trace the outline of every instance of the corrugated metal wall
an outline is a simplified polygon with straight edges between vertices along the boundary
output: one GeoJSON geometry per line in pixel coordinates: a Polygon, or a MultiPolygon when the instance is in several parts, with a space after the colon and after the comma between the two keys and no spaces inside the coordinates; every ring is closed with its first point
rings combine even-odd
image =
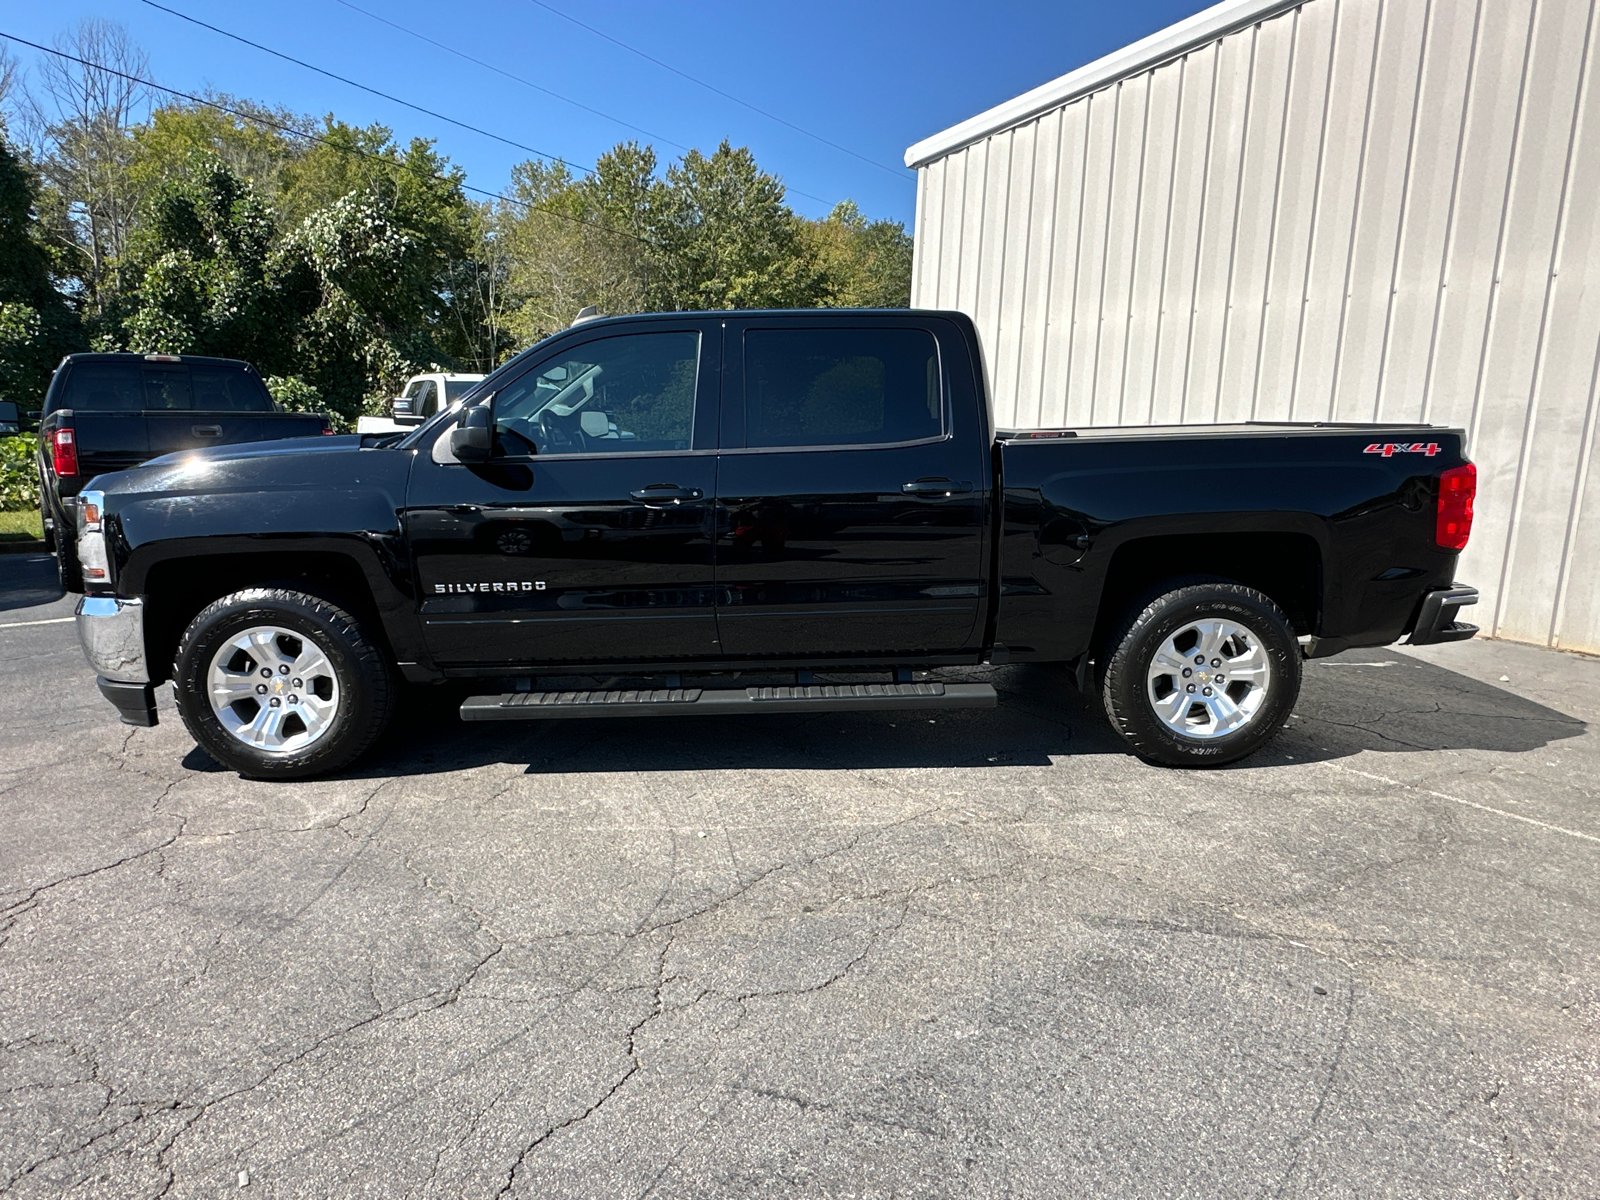
{"type": "Polygon", "coordinates": [[[919,172],[913,304],[968,311],[981,328],[999,421],[1023,426],[1232,421],[1246,419],[1422,420],[1465,427],[1481,478],[1475,531],[1459,574],[1484,592],[1474,619],[1498,636],[1600,653],[1600,470],[1595,426],[1600,359],[1600,89],[1595,78],[1596,0],[1313,0],[925,165],[919,172]]]}

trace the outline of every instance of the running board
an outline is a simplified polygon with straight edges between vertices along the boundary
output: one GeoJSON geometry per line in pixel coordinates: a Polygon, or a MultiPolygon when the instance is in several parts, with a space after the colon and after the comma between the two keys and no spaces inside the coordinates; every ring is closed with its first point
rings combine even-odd
{"type": "Polygon", "coordinates": [[[460,716],[465,721],[544,720],[548,719],[716,715],[916,709],[995,708],[997,697],[991,684],[914,682],[799,686],[755,686],[731,689],[679,688],[511,693],[471,697],[461,705],[460,716]]]}

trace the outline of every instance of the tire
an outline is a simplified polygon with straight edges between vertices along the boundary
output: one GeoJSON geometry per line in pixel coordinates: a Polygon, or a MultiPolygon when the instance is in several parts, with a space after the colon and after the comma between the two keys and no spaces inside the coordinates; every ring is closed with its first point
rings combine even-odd
{"type": "Polygon", "coordinates": [[[396,686],[388,659],[353,616],[329,600],[283,588],[256,587],[225,596],[203,609],[186,628],[176,653],[173,676],[181,719],[200,747],[221,764],[252,778],[294,779],[329,773],[350,764],[383,734],[395,704],[396,686]]]}
{"type": "Polygon", "coordinates": [[[1292,712],[1301,683],[1301,653],[1294,630],[1278,605],[1259,591],[1221,579],[1172,580],[1131,608],[1108,641],[1099,687],[1111,725],[1141,759],[1154,765],[1214,768],[1246,758],[1275,736],[1292,712]]]}
{"type": "Polygon", "coordinates": [[[82,594],[84,589],[81,565],[76,550],[75,536],[58,532],[56,537],[55,554],[59,583],[64,592],[82,594]]]}

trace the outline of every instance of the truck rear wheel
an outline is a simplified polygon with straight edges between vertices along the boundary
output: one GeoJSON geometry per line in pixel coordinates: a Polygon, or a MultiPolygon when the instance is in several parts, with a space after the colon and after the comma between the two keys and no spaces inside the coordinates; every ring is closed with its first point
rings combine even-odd
{"type": "Polygon", "coordinates": [[[58,581],[64,593],[82,593],[84,590],[81,565],[76,552],[75,538],[69,534],[57,533],[55,541],[55,555],[58,572],[58,581]]]}
{"type": "Polygon", "coordinates": [[[386,658],[354,617],[329,601],[296,591],[260,586],[226,596],[203,609],[186,629],[177,652],[173,673],[182,720],[199,745],[218,762],[250,777],[288,779],[327,773],[347,765],[372,745],[388,724],[396,688],[386,658]]]}
{"type": "Polygon", "coordinates": [[[1249,756],[1272,738],[1287,720],[1298,695],[1301,678],[1300,650],[1293,628],[1275,602],[1257,590],[1223,580],[1198,579],[1172,582],[1165,590],[1132,607],[1109,642],[1110,651],[1101,675],[1102,696],[1111,724],[1142,760],[1161,765],[1196,767],[1224,765],[1249,756]]]}

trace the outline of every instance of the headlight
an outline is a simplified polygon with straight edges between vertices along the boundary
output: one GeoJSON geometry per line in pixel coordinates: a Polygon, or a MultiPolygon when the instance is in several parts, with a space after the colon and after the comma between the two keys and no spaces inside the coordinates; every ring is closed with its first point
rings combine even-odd
{"type": "Polygon", "coordinates": [[[85,583],[110,583],[109,562],[104,538],[103,517],[104,495],[98,491],[84,491],[79,494],[77,510],[77,552],[85,583]]]}

